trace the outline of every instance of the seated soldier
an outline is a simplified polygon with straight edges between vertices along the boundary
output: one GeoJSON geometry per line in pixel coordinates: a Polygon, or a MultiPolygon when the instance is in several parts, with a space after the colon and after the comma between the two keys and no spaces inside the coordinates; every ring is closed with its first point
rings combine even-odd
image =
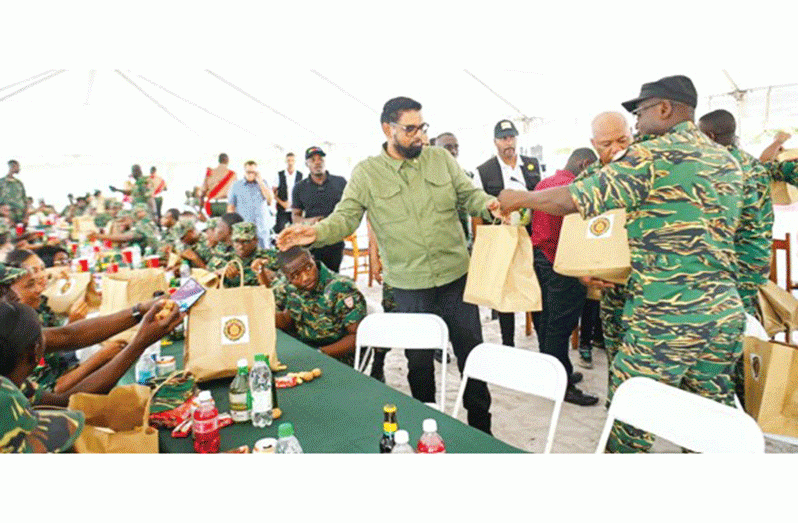
{"type": "Polygon", "coordinates": [[[305,343],[318,348],[326,354],[353,367],[356,333],[359,324],[366,315],[366,301],[352,279],[330,271],[322,262],[316,262],[307,250],[298,247],[294,247],[277,255],[281,269],[290,284],[286,287],[285,308],[276,313],[276,326],[293,335],[305,343]]]}
{"type": "Polygon", "coordinates": [[[169,255],[172,251],[175,240],[173,228],[177,223],[180,217],[179,211],[175,208],[171,208],[162,216],[160,222],[162,234],[161,239],[161,243],[159,247],[159,253],[161,256],[161,260],[166,267],[168,261],[169,255]]]}
{"type": "Polygon", "coordinates": [[[133,208],[132,216],[124,211],[120,211],[118,215],[121,219],[120,220],[128,230],[122,233],[106,234],[91,233],[89,236],[89,241],[99,240],[117,242],[132,245],[138,245],[143,254],[148,247],[153,252],[157,252],[159,246],[158,233],[157,229],[153,221],[149,217],[149,211],[146,204],[138,203],[133,208]]]}
{"type": "Polygon", "coordinates": [[[205,269],[213,256],[212,251],[204,237],[196,230],[194,221],[186,218],[181,218],[178,222],[172,229],[175,240],[174,247],[174,251],[180,256],[181,260],[187,260],[193,268],[205,269]]]}
{"type": "MultiPolygon", "coordinates": [[[[209,269],[223,275],[225,287],[238,287],[241,283],[241,277],[239,273],[239,264],[230,262],[240,262],[244,272],[243,281],[244,286],[256,286],[262,284],[257,274],[267,271],[276,271],[279,267],[277,263],[277,251],[273,249],[259,249],[255,225],[249,222],[241,222],[233,225],[232,230],[233,253],[223,256],[215,256],[211,261],[209,269]]],[[[273,273],[270,272],[266,280],[269,284],[273,273]]]]}
{"type": "Polygon", "coordinates": [[[202,232],[202,234],[212,253],[218,243],[216,231],[218,224],[220,220],[220,217],[214,217],[208,219],[205,227],[202,232]]]}
{"type": "MultiPolygon", "coordinates": [[[[35,404],[66,406],[70,395],[76,392],[107,393],[136,360],[138,355],[123,369],[116,359],[119,354],[132,351],[141,354],[152,341],[145,345],[141,345],[143,339],[137,336],[127,344],[123,342],[104,343],[110,338],[134,326],[154,308],[160,309],[159,300],[153,300],[109,315],[78,321],[61,326],[43,328],[46,351],[43,359],[21,386],[24,394],[35,404]],[[60,358],[63,352],[88,347],[102,342],[103,348],[83,363],[76,366],[76,362],[60,358]]],[[[44,288],[42,272],[35,273],[29,268],[17,268],[0,264],[0,300],[25,304],[33,308],[42,306],[41,293],[44,288]]],[[[165,329],[159,330],[152,326],[148,335],[158,334],[158,339],[172,330],[181,321],[176,319],[165,329]]],[[[142,322],[140,329],[146,328],[146,323],[142,322]]],[[[172,314],[169,318],[183,317],[172,314]]]]}
{"type": "Polygon", "coordinates": [[[214,248],[214,255],[223,257],[232,253],[233,249],[232,241],[231,237],[233,225],[244,221],[242,217],[237,213],[224,213],[219,219],[216,225],[215,236],[217,242],[214,248]]]}
{"type": "Polygon", "coordinates": [[[0,339],[0,453],[31,453],[68,452],[84,426],[84,416],[82,412],[33,410],[29,401],[19,388],[44,354],[45,341],[34,310],[23,304],[0,301],[0,331],[3,335],[0,339]]]}

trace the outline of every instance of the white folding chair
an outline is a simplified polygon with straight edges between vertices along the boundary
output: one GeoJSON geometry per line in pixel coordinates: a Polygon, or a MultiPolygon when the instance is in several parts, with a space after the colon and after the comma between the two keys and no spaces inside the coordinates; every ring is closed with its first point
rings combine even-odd
{"type": "Polygon", "coordinates": [[[466,361],[458,394],[452,416],[457,417],[468,379],[473,378],[503,387],[545,398],[554,401],[554,405],[545,447],[543,453],[550,453],[567,385],[567,378],[565,369],[560,361],[551,355],[490,343],[482,343],[471,351],[466,361]]]}
{"type": "Polygon", "coordinates": [[[436,315],[425,313],[376,313],[366,316],[359,325],[356,336],[355,358],[354,365],[357,370],[364,372],[373,347],[416,349],[441,349],[444,356],[441,363],[441,373],[442,373],[439,404],[428,404],[445,413],[446,377],[446,355],[449,338],[448,328],[443,319],[436,315]],[[362,366],[360,357],[363,346],[369,350],[364,355],[362,366]]]}
{"type": "Polygon", "coordinates": [[[743,411],[645,377],[632,377],[621,384],[614,395],[596,453],[604,452],[614,420],[625,422],[637,428],[662,437],[677,445],[696,452],[707,453],[764,453],[764,437],[757,423],[743,411]]]}

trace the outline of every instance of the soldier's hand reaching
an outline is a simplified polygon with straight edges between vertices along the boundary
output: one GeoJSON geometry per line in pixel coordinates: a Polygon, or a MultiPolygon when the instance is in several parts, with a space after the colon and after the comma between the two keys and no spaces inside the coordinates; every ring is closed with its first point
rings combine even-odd
{"type": "Polygon", "coordinates": [[[281,251],[285,251],[295,246],[300,246],[309,245],[315,242],[317,237],[315,229],[311,226],[307,225],[294,225],[284,229],[279,235],[276,241],[278,247],[281,251]]]}
{"type": "Polygon", "coordinates": [[[228,279],[232,279],[237,277],[239,273],[238,266],[235,264],[230,264],[226,267],[224,275],[228,279]]]}
{"type": "Polygon", "coordinates": [[[274,272],[267,268],[265,259],[255,259],[251,264],[250,268],[257,276],[259,283],[267,287],[271,287],[272,282],[276,276],[274,272]]]}
{"type": "Polygon", "coordinates": [[[498,201],[500,203],[502,212],[506,214],[524,207],[523,202],[527,194],[527,191],[521,191],[505,189],[499,194],[498,201]]]}
{"type": "Polygon", "coordinates": [[[776,134],[774,141],[783,144],[791,138],[791,134],[786,132],[780,131],[776,134]]]}

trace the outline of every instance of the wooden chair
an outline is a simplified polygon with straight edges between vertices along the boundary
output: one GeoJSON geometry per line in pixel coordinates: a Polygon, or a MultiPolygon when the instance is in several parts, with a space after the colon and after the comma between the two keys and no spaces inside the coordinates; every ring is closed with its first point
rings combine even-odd
{"type": "Polygon", "coordinates": [[[786,232],[784,240],[777,239],[773,239],[771,254],[771,261],[769,278],[772,282],[777,283],[777,278],[778,274],[777,267],[777,251],[781,250],[785,251],[786,263],[786,273],[785,286],[787,291],[791,292],[793,288],[797,287],[795,283],[792,280],[791,262],[790,241],[790,234],[786,232]]]}
{"type": "Polygon", "coordinates": [[[369,249],[359,249],[356,233],[345,238],[344,241],[349,243],[352,247],[347,247],[345,243],[344,254],[350,256],[354,259],[353,279],[357,281],[359,269],[362,268],[369,274],[369,286],[371,286],[371,275],[369,267],[369,249]],[[363,262],[360,261],[360,257],[364,258],[363,262]]]}

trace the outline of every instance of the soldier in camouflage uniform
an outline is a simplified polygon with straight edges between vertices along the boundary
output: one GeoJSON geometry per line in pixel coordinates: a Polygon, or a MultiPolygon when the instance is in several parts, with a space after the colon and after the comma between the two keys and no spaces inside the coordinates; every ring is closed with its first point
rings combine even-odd
{"type": "Polygon", "coordinates": [[[24,186],[15,176],[20,170],[19,163],[15,160],[8,161],[9,171],[7,175],[0,179],[0,205],[8,205],[10,212],[9,216],[14,224],[26,222],[27,216],[28,201],[24,186]]]}
{"type": "Polygon", "coordinates": [[[256,286],[261,284],[256,273],[251,266],[255,260],[264,260],[264,267],[269,270],[275,272],[280,269],[277,260],[277,251],[273,249],[258,249],[257,244],[257,238],[255,225],[249,222],[242,222],[232,225],[232,237],[234,252],[225,256],[214,256],[209,263],[208,269],[224,275],[224,287],[238,287],[241,283],[238,264],[227,264],[232,261],[240,262],[244,271],[244,286],[256,286]]]}
{"type": "Polygon", "coordinates": [[[194,220],[189,218],[182,218],[171,229],[175,238],[174,252],[178,253],[182,259],[188,260],[192,268],[198,268],[205,269],[213,257],[213,253],[205,238],[196,231],[194,220]]]}
{"type": "Polygon", "coordinates": [[[158,231],[153,221],[149,217],[149,212],[147,206],[143,204],[136,204],[132,212],[123,210],[117,214],[118,220],[126,230],[120,233],[98,234],[92,234],[89,240],[99,239],[105,241],[117,242],[138,245],[143,254],[148,247],[154,254],[158,250],[160,242],[158,236],[158,231]]]}
{"type": "Polygon", "coordinates": [[[330,271],[322,262],[316,262],[307,250],[297,247],[278,254],[282,272],[288,281],[285,309],[276,313],[276,323],[279,329],[288,331],[304,342],[316,347],[326,354],[352,366],[354,361],[355,337],[358,325],[366,315],[366,301],[352,279],[330,271]]]}
{"type": "MultiPolygon", "coordinates": [[[[745,320],[743,306],[736,287],[736,259],[734,237],[739,225],[743,176],[738,163],[726,150],[713,142],[692,123],[697,96],[691,80],[681,75],[642,85],[641,96],[622,105],[637,116],[639,131],[659,137],[630,146],[624,156],[592,175],[565,188],[536,193],[509,193],[500,199],[504,212],[523,205],[559,214],[577,211],[584,217],[593,217],[613,208],[626,208],[632,271],[628,283],[629,295],[624,308],[625,337],[613,362],[609,398],[621,383],[632,376],[646,376],[728,405],[733,405],[732,369],[741,352],[745,320]]],[[[653,441],[651,435],[622,423],[615,423],[606,449],[612,452],[648,451],[653,441]]]]}

